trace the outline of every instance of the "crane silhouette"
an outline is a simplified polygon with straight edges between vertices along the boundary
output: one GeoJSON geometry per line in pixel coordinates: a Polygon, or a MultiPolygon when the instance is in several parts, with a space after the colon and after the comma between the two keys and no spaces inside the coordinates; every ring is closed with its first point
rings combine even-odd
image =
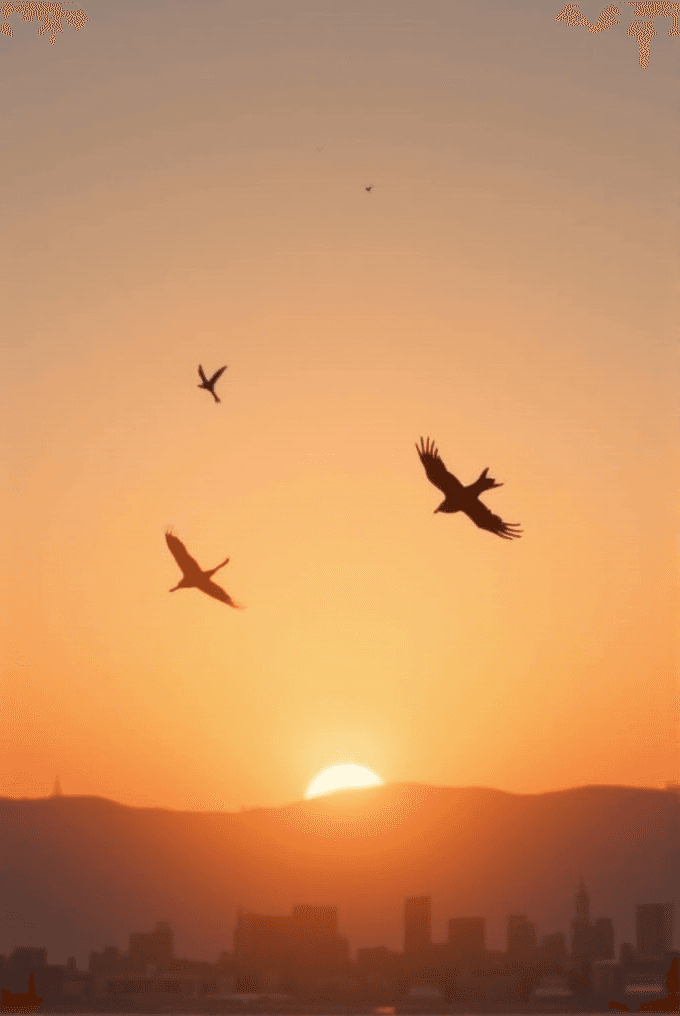
{"type": "Polygon", "coordinates": [[[183,574],[182,579],[170,592],[183,588],[197,588],[212,597],[234,608],[242,608],[241,604],[236,603],[221,587],[212,581],[212,576],[229,562],[229,557],[213,569],[203,571],[187,551],[185,545],[168,530],[165,535],[168,547],[183,574]]]}
{"type": "Polygon", "coordinates": [[[503,485],[488,476],[488,467],[483,471],[475,482],[464,487],[457,478],[446,469],[433,440],[425,442],[421,436],[421,445],[416,447],[428,479],[446,495],[444,501],[436,508],[434,512],[454,513],[462,510],[478,527],[489,531],[505,539],[519,538],[523,531],[518,524],[505,523],[499,516],[493,514],[478,498],[482,492],[503,485]]]}
{"type": "Polygon", "coordinates": [[[217,381],[227,367],[226,365],[216,371],[214,375],[209,379],[206,378],[202,366],[199,364],[198,371],[202,381],[197,387],[210,391],[214,399],[217,403],[221,402],[220,398],[215,394],[214,387],[217,381]]]}

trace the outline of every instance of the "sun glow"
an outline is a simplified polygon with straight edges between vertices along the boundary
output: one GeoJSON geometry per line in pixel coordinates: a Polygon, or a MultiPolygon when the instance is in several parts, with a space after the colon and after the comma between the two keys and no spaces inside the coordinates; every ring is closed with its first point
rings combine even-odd
{"type": "Polygon", "coordinates": [[[383,781],[380,776],[365,767],[354,764],[344,764],[328,768],[320,772],[310,783],[305,793],[306,799],[334,792],[338,790],[345,789],[382,785],[383,781]]]}

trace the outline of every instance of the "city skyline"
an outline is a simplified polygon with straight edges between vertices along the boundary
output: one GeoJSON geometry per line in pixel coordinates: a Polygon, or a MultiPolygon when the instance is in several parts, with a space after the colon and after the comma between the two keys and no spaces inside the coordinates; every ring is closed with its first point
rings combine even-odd
{"type": "Polygon", "coordinates": [[[582,877],[594,894],[583,923],[591,916],[598,935],[606,938],[609,930],[595,919],[611,916],[621,941],[635,942],[634,902],[678,899],[678,792],[614,787],[592,787],[541,795],[515,795],[476,788],[436,788],[407,784],[369,787],[308,798],[282,808],[210,813],[131,807],[108,800],[59,794],[41,799],[0,799],[0,823],[3,827],[3,868],[7,873],[0,930],[0,952],[6,952],[31,927],[29,942],[46,945],[61,960],[101,947],[101,938],[118,941],[131,921],[138,927],[164,917],[178,929],[180,953],[208,959],[217,941],[227,950],[237,911],[286,915],[299,903],[337,906],[352,950],[381,942],[391,949],[403,949],[403,914],[394,901],[418,893],[434,902],[423,911],[422,935],[439,944],[450,939],[452,918],[483,916],[486,947],[505,950],[508,914],[518,916],[517,939],[564,932],[572,946],[573,890],[582,877]],[[102,900],[101,886],[116,885],[116,893],[102,900]]]}
{"type": "Polygon", "coordinates": [[[71,955],[65,965],[48,964],[47,949],[15,947],[8,957],[0,955],[0,981],[11,981],[13,990],[28,975],[30,994],[35,995],[34,975],[49,1004],[95,1005],[112,996],[132,997],[143,1006],[143,999],[176,995],[254,998],[260,994],[291,998],[331,992],[336,1001],[365,998],[404,1001],[438,997],[451,1005],[475,1001],[475,1007],[525,1001],[549,1000],[569,1008],[582,997],[618,996],[609,1007],[626,1010],[623,999],[652,1002],[663,992],[659,982],[670,961],[666,982],[669,994],[677,993],[677,951],[673,951],[674,904],[636,904],[636,944],[621,942],[617,961],[614,956],[614,937],[600,935],[601,925],[613,923],[605,917],[590,921],[588,891],[582,879],[574,896],[571,949],[563,932],[549,934],[536,941],[536,926],[524,915],[508,914],[505,952],[486,949],[483,917],[451,917],[447,943],[431,941],[431,897],[407,897],[403,903],[404,949],[398,953],[378,945],[360,949],[351,958],[347,941],[339,932],[338,907],[296,904],[289,915],[266,915],[239,910],[233,933],[233,952],[222,952],[213,963],[175,956],[173,928],[167,921],[158,921],[151,932],[130,932],[125,954],[114,944],[90,953],[86,973],[71,955]]]}

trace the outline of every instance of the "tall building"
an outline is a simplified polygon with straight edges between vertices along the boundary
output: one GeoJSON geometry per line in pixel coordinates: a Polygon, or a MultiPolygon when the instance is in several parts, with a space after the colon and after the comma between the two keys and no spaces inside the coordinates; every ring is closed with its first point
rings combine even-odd
{"type": "Polygon", "coordinates": [[[575,916],[571,922],[571,957],[573,966],[572,981],[572,987],[577,995],[586,996],[590,994],[593,985],[592,976],[593,927],[590,921],[590,898],[582,878],[575,897],[575,916]]]}
{"type": "Polygon", "coordinates": [[[571,946],[572,958],[581,957],[590,957],[592,949],[592,926],[590,922],[590,898],[582,878],[575,899],[575,916],[571,922],[571,946]]]}
{"type": "Polygon", "coordinates": [[[575,899],[575,919],[583,924],[590,924],[590,898],[585,885],[583,878],[581,878],[579,886],[575,899]]]}
{"type": "Polygon", "coordinates": [[[406,898],[404,909],[404,953],[409,954],[421,952],[429,949],[431,942],[431,896],[426,896],[406,898]]]}
{"type": "Polygon", "coordinates": [[[452,958],[457,965],[470,965],[481,962],[484,958],[486,950],[485,943],[485,919],[481,917],[459,917],[448,920],[448,945],[452,958]]]}
{"type": "Polygon", "coordinates": [[[527,915],[513,914],[507,916],[507,953],[511,956],[519,956],[528,954],[536,949],[536,925],[528,920],[527,915]]]}
{"type": "Polygon", "coordinates": [[[671,950],[673,937],[674,923],[674,907],[672,903],[664,904],[637,904],[636,909],[636,941],[638,958],[661,958],[671,950]]]}
{"type": "Polygon", "coordinates": [[[51,797],[56,797],[63,796],[63,792],[61,787],[60,780],[59,776],[57,774],[54,784],[52,792],[51,797]]]}

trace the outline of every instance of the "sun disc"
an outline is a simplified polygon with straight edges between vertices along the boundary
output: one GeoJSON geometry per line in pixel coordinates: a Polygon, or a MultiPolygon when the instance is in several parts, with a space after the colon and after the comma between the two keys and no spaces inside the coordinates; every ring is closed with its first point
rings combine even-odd
{"type": "Polygon", "coordinates": [[[320,772],[310,783],[305,793],[305,798],[307,799],[345,789],[383,785],[383,780],[378,775],[366,767],[353,764],[343,764],[330,767],[320,772]]]}

